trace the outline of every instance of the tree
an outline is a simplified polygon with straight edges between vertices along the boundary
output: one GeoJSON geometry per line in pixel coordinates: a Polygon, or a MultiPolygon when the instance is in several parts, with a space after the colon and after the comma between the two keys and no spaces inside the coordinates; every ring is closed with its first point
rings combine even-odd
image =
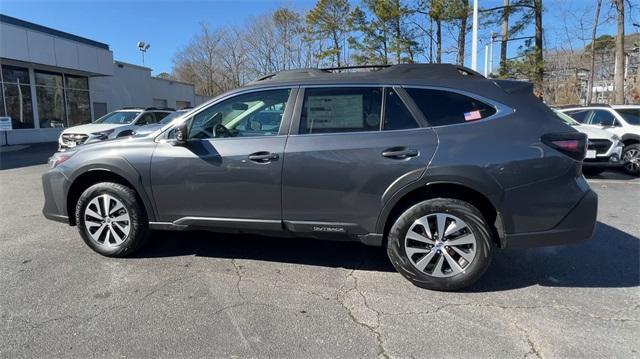
{"type": "MultiPolygon", "coordinates": [[[[352,57],[355,63],[359,65],[372,64],[389,64],[389,47],[387,29],[383,21],[377,14],[374,7],[370,20],[367,16],[367,13],[357,6],[351,13],[349,19],[349,26],[361,36],[357,37],[351,35],[348,40],[350,47],[357,51],[352,57]]],[[[374,4],[375,1],[367,1],[363,4],[370,7],[374,4]]]]}
{"type": "Polygon", "coordinates": [[[306,17],[309,37],[315,40],[320,40],[329,39],[328,43],[331,44],[325,49],[316,55],[321,59],[332,58],[334,64],[339,67],[343,65],[342,59],[343,43],[349,31],[348,24],[348,17],[350,10],[350,6],[348,0],[318,0],[314,8],[310,10],[306,17]]]}
{"type": "Polygon", "coordinates": [[[617,17],[617,32],[615,44],[615,61],[614,84],[614,98],[615,104],[624,104],[625,101],[624,96],[624,70],[625,66],[624,43],[625,32],[624,29],[624,0],[615,0],[615,5],[617,17]]]}
{"type": "Polygon", "coordinates": [[[504,76],[506,73],[507,51],[508,49],[509,27],[509,15],[510,9],[509,4],[509,0],[503,0],[504,7],[503,9],[501,21],[501,32],[500,55],[500,76],[504,76]]]}
{"type": "Polygon", "coordinates": [[[174,77],[170,74],[166,72],[160,72],[156,77],[161,79],[170,80],[174,77]]]}
{"type": "Polygon", "coordinates": [[[299,14],[287,8],[281,7],[274,12],[272,16],[273,22],[278,33],[279,42],[282,46],[282,57],[281,69],[285,70],[300,66],[301,62],[301,52],[297,40],[303,31],[303,28],[301,24],[301,18],[299,14]]]}
{"type": "Polygon", "coordinates": [[[591,100],[593,91],[593,86],[595,67],[596,41],[596,37],[598,24],[600,15],[600,11],[602,3],[602,0],[597,0],[595,12],[594,27],[593,25],[592,35],[591,50],[590,69],[589,76],[587,85],[586,102],[587,105],[591,104],[591,100]]]}

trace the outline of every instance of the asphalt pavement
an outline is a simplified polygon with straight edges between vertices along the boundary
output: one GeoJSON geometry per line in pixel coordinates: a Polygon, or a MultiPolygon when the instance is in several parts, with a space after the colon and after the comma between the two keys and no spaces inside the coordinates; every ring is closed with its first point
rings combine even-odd
{"type": "Polygon", "coordinates": [[[193,232],[154,232],[146,247],[133,258],[115,259],[95,255],[81,240],[74,227],[46,220],[41,214],[43,199],[40,177],[47,169],[46,160],[55,144],[32,147],[0,147],[0,343],[0,357],[80,357],[315,357],[329,358],[416,357],[640,357],[640,179],[610,172],[588,179],[599,196],[598,226],[593,240],[577,245],[530,249],[508,249],[498,251],[488,272],[475,286],[457,293],[443,293],[416,288],[394,271],[383,250],[354,243],[193,232]]]}

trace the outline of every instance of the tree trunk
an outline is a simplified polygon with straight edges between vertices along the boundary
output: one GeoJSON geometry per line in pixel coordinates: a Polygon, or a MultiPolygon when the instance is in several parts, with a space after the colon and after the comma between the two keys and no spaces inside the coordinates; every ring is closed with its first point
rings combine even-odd
{"type": "Polygon", "coordinates": [[[462,13],[463,15],[460,22],[460,29],[458,37],[458,45],[457,64],[463,66],[464,66],[465,53],[466,33],[468,13],[468,4],[467,0],[461,0],[463,1],[462,5],[463,9],[462,13]]]}
{"type": "Polygon", "coordinates": [[[436,58],[436,63],[440,64],[442,61],[442,47],[441,26],[441,21],[440,19],[436,19],[436,45],[437,49],[436,58]]]}
{"type": "Polygon", "coordinates": [[[507,57],[507,48],[509,33],[508,23],[509,13],[509,0],[504,0],[504,6],[502,20],[501,45],[500,43],[500,69],[499,74],[502,76],[506,75],[507,71],[506,65],[507,57]]]}
{"type": "Polygon", "coordinates": [[[586,105],[589,105],[591,103],[593,88],[594,77],[595,65],[595,44],[597,33],[597,29],[599,21],[599,16],[602,3],[602,0],[597,0],[596,8],[595,13],[594,26],[592,32],[591,55],[590,69],[588,82],[587,84],[586,105]]]}
{"type": "MultiPolygon", "coordinates": [[[[542,0],[534,0],[535,34],[535,64],[534,85],[542,96],[543,92],[544,68],[543,55],[543,39],[542,16],[543,7],[542,6],[542,0]]],[[[617,0],[621,2],[624,0],[617,0]]]]}
{"type": "Polygon", "coordinates": [[[337,34],[334,31],[333,34],[333,38],[335,54],[335,58],[337,66],[337,67],[341,67],[340,54],[341,50],[337,34]]]}
{"type": "Polygon", "coordinates": [[[624,38],[625,34],[624,29],[624,0],[616,0],[615,4],[617,15],[617,32],[615,46],[615,62],[614,85],[614,95],[615,104],[624,104],[624,70],[625,66],[624,43],[624,38]]]}

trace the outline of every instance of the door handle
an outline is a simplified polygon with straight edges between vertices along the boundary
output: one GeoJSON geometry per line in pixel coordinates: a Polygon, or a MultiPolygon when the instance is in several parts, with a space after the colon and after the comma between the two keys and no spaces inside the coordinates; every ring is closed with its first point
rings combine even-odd
{"type": "Polygon", "coordinates": [[[262,152],[257,152],[253,153],[248,156],[249,160],[256,162],[264,163],[269,161],[278,159],[279,155],[275,153],[271,153],[266,151],[260,151],[262,152]]]}
{"type": "Polygon", "coordinates": [[[382,154],[383,157],[398,159],[403,159],[417,156],[419,153],[419,151],[415,149],[410,149],[403,147],[394,147],[383,151],[382,154]]]}

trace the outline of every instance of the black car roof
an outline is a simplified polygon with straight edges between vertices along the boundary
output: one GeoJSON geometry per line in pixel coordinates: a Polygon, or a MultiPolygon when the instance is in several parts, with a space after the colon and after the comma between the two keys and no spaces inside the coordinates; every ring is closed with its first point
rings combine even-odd
{"type": "Polygon", "coordinates": [[[400,64],[396,65],[385,65],[367,66],[363,68],[380,68],[374,71],[342,72],[342,71],[361,67],[355,67],[320,69],[311,68],[282,71],[264,76],[248,84],[247,86],[274,85],[303,85],[326,84],[350,84],[379,83],[412,84],[439,83],[450,81],[457,82],[461,80],[478,79],[486,80],[485,77],[473,70],[462,66],[450,64],[400,64]]]}

